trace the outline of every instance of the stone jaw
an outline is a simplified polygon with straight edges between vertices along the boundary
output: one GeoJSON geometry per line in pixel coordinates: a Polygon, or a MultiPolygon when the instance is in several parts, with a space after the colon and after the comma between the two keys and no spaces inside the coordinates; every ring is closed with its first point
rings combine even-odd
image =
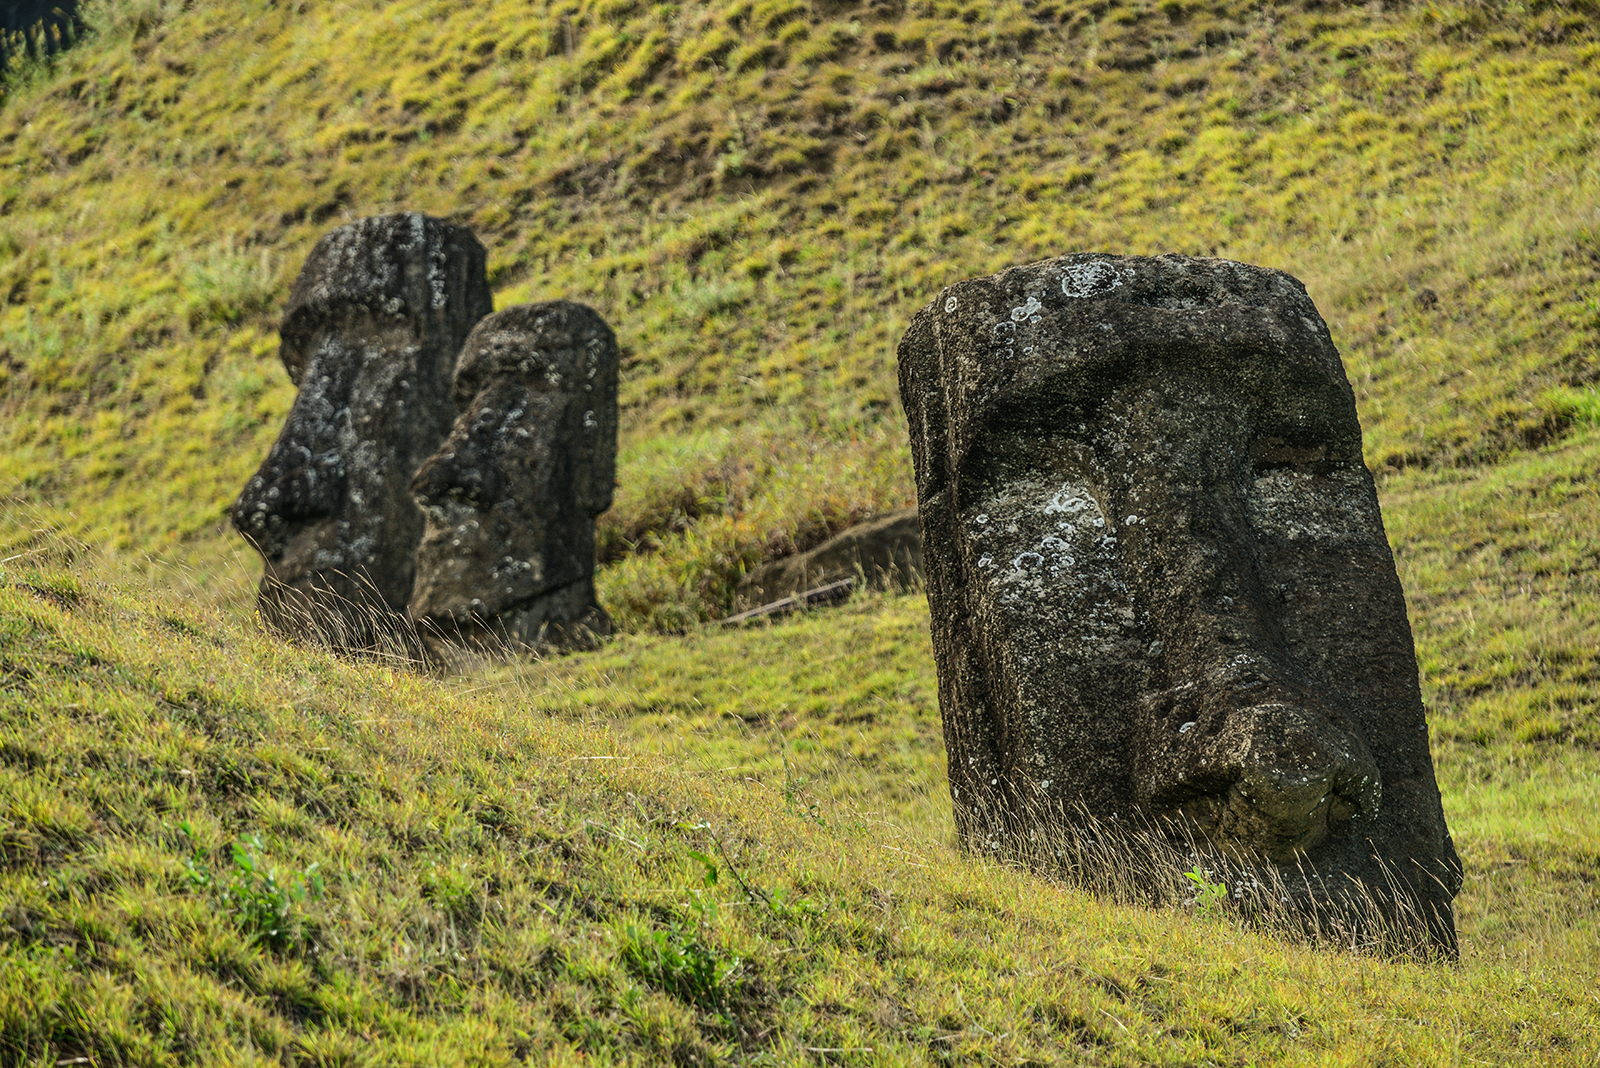
{"type": "Polygon", "coordinates": [[[598,603],[591,578],[549,591],[491,616],[469,610],[446,621],[433,617],[417,620],[419,638],[430,662],[451,671],[463,671],[517,654],[588,651],[599,649],[601,639],[613,633],[610,618],[598,603]]]}
{"type": "Polygon", "coordinates": [[[959,831],[971,847],[1002,841],[1042,814],[1080,807],[1098,819],[1178,817],[1222,847],[1278,865],[1310,901],[1319,895],[1304,869],[1349,873],[1381,887],[1392,870],[1427,909],[1437,942],[1453,947],[1449,908],[1460,878],[1433,777],[1405,607],[1362,452],[1353,396],[1329,334],[1302,286],[1287,274],[1216,260],[1075,255],[953,285],[917,314],[899,350],[902,395],[911,427],[941,699],[959,831]]]}

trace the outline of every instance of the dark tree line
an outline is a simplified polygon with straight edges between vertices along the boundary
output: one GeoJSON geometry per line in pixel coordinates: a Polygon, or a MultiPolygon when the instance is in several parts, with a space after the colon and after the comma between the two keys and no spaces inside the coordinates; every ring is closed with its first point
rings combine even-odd
{"type": "Polygon", "coordinates": [[[0,69],[14,57],[21,54],[33,55],[53,53],[73,43],[84,28],[78,9],[78,0],[5,0],[0,6],[0,54],[0,69]]]}

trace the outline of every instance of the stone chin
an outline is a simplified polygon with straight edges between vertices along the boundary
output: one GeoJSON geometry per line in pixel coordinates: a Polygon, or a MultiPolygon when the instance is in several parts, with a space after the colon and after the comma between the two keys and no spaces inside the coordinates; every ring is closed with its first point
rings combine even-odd
{"type": "Polygon", "coordinates": [[[459,458],[473,455],[470,449],[446,446],[439,457],[452,456],[449,464],[430,460],[419,472],[412,486],[427,525],[418,551],[415,583],[408,612],[438,660],[450,663],[459,657],[445,648],[452,644],[478,655],[512,655],[520,652],[593,648],[597,638],[611,633],[610,620],[596,602],[591,569],[582,565],[592,558],[592,533],[576,545],[552,544],[545,534],[551,512],[561,513],[560,503],[544,486],[500,472],[497,462],[463,468],[459,458]],[[487,469],[501,496],[487,506],[450,499],[470,477],[487,469]],[[542,513],[529,506],[541,503],[546,506],[542,513]]]}
{"type": "Polygon", "coordinates": [[[450,643],[488,654],[592,647],[596,638],[611,634],[610,620],[596,602],[591,574],[549,575],[542,555],[534,552],[521,559],[505,554],[509,540],[497,533],[504,525],[480,511],[426,506],[429,527],[418,553],[418,575],[409,613],[432,649],[450,643]]]}
{"type": "MultiPolygon", "coordinates": [[[[598,647],[599,639],[612,634],[611,620],[598,603],[590,575],[556,587],[543,587],[526,597],[499,596],[493,604],[478,599],[433,598],[425,588],[413,602],[409,615],[432,660],[448,668],[464,668],[480,658],[496,659],[526,653],[591,650],[598,647]]],[[[491,574],[488,580],[504,591],[505,576],[491,574]]]]}
{"type": "Polygon", "coordinates": [[[395,568],[382,566],[386,544],[383,518],[349,508],[336,512],[277,521],[271,528],[276,537],[264,547],[242,523],[246,540],[263,554],[263,572],[258,591],[257,608],[264,625],[284,635],[309,639],[335,649],[403,651],[411,647],[410,627],[400,606],[405,594],[399,583],[409,584],[409,568],[396,577],[395,568]]]}
{"type": "Polygon", "coordinates": [[[505,535],[505,515],[451,503],[437,505],[420,496],[418,501],[426,520],[425,532],[417,551],[417,573],[409,607],[413,617],[446,620],[496,615],[540,594],[551,584],[544,558],[535,547],[510,541],[505,535]]]}

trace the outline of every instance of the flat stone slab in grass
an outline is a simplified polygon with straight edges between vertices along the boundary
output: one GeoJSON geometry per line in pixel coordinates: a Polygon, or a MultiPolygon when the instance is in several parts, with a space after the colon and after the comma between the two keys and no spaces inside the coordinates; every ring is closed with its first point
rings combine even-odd
{"type": "Polygon", "coordinates": [[[458,351],[473,326],[493,309],[485,271],[486,252],[468,229],[412,212],[359,220],[326,234],[313,248],[294,285],[280,330],[282,360],[299,393],[280,435],[232,508],[233,524],[266,561],[258,602],[264,623],[288,635],[314,638],[339,649],[361,649],[408,640],[404,611],[412,590],[415,555],[424,521],[409,493],[412,474],[448,434],[455,413],[451,388],[458,351]]]}
{"type": "Polygon", "coordinates": [[[455,376],[455,399],[460,412],[448,437],[416,473],[411,490],[426,519],[409,611],[430,651],[447,665],[467,655],[589,648],[612,627],[594,592],[595,518],[612,504],[617,442],[618,349],[613,331],[595,311],[579,303],[556,301],[512,307],[484,318],[466,341],[455,376]]]}
{"type": "Polygon", "coordinates": [[[1433,772],[1407,610],[1363,453],[1353,394],[1326,326],[1300,282],[1281,272],[1216,259],[1071,255],[956,284],[917,313],[899,348],[901,392],[910,425],[952,795],[960,837],[971,850],[1003,850],[1032,833],[1086,817],[1104,825],[1178,825],[1222,851],[1274,867],[1308,916],[1344,911],[1348,876],[1363,882],[1390,921],[1418,924],[1442,951],[1455,952],[1452,902],[1462,879],[1433,772]]]}
{"type": "Polygon", "coordinates": [[[922,581],[922,535],[915,507],[889,512],[844,530],[813,549],[768,562],[751,571],[739,585],[737,603],[748,608],[774,602],[846,579],[855,579],[854,589],[905,590],[922,581]]]}

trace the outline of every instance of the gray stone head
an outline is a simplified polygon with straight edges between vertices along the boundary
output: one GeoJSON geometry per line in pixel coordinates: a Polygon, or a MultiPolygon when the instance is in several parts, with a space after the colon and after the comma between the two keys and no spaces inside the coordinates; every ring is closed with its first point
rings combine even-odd
{"type": "Polygon", "coordinates": [[[286,634],[316,638],[341,649],[370,647],[402,620],[412,587],[414,556],[424,523],[408,492],[411,475],[447,434],[454,414],[450,388],[458,351],[474,324],[493,309],[485,272],[486,252],[468,229],[411,212],[363,219],[332,231],[316,243],[294,285],[280,330],[282,360],[299,393],[279,437],[233,507],[232,522],[266,560],[258,603],[265,623],[286,634]]]}
{"type": "Polygon", "coordinates": [[[455,399],[461,413],[447,439],[417,472],[410,488],[426,519],[410,613],[430,647],[438,653],[446,644],[495,651],[583,646],[611,630],[608,619],[596,600],[593,587],[595,517],[610,506],[614,487],[617,427],[618,350],[613,332],[595,311],[578,303],[558,301],[512,307],[483,319],[467,340],[455,376],[455,399]]]}
{"type": "Polygon", "coordinates": [[[1002,848],[1007,837],[1084,812],[1102,824],[1135,821],[1193,832],[1231,854],[1273,867],[1312,912],[1354,879],[1418,915],[1439,947],[1454,951],[1451,904],[1461,880],[1433,772],[1406,607],[1363,454],[1353,394],[1327,329],[1300,282],[1283,273],[1214,259],[1072,255],[953,285],[917,314],[899,349],[901,392],[910,423],[952,793],[959,830],[969,848],[1002,848]]]}

